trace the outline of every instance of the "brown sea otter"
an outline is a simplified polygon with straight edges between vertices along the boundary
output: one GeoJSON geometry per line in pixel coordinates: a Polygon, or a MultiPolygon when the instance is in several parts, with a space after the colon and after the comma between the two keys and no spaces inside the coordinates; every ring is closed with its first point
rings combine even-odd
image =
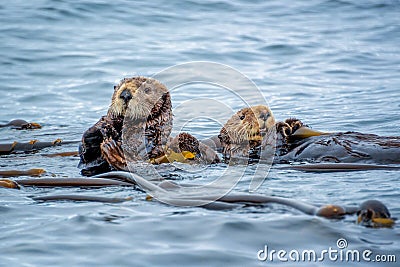
{"type": "Polygon", "coordinates": [[[171,152],[180,153],[177,149],[185,149],[186,155],[185,159],[202,159],[210,163],[219,161],[215,153],[206,146],[198,143],[196,138],[186,133],[179,134],[175,139],[170,137],[173,115],[170,95],[168,90],[165,86],[155,79],[142,77],[124,78],[115,88],[107,115],[103,117],[83,134],[82,141],[79,152],[81,160],[79,166],[83,175],[90,176],[115,169],[120,170],[127,170],[127,162],[134,161],[149,161],[153,163],[162,163],[165,155],[170,159],[175,160],[171,152]]]}
{"type": "Polygon", "coordinates": [[[268,127],[269,131],[260,131],[260,125],[264,125],[260,120],[268,109],[264,106],[257,106],[255,107],[245,108],[239,111],[229,119],[221,130],[219,137],[222,149],[225,159],[229,159],[234,156],[248,156],[250,160],[260,156],[256,153],[263,149],[271,149],[271,136],[275,135],[276,139],[275,146],[275,152],[274,163],[306,162],[319,163],[323,162],[346,163],[391,164],[400,164],[400,137],[387,137],[370,134],[364,134],[356,132],[330,133],[324,133],[312,130],[299,120],[292,118],[282,122],[278,122],[272,127],[274,120],[270,111],[269,113],[271,117],[268,127]]]}
{"type": "Polygon", "coordinates": [[[228,120],[220,131],[219,138],[222,149],[222,153],[226,161],[230,161],[233,156],[235,159],[247,159],[245,158],[253,159],[259,157],[260,147],[264,137],[271,137],[274,133],[275,120],[271,110],[267,106],[260,105],[241,109],[228,120]]]}

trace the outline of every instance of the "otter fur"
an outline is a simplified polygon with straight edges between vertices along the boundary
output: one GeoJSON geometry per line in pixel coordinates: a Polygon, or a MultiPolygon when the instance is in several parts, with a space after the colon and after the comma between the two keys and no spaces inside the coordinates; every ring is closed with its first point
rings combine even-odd
{"type": "Polygon", "coordinates": [[[180,133],[175,139],[170,137],[173,119],[171,99],[168,89],[161,83],[155,79],[143,77],[124,78],[115,88],[106,117],[104,116],[84,133],[79,151],[81,160],[79,166],[83,175],[90,176],[112,170],[127,170],[127,162],[138,161],[149,161],[155,163],[166,154],[165,150],[174,139],[178,142],[177,153],[184,151],[190,152],[209,163],[220,161],[215,152],[203,144],[199,143],[195,137],[186,133],[180,133]]]}

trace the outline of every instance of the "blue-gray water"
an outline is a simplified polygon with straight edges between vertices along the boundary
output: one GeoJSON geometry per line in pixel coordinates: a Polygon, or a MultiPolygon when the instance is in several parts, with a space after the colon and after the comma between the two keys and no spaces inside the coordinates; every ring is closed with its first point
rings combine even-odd
{"type": "MultiPolygon", "coordinates": [[[[316,129],[330,131],[353,130],[384,135],[400,135],[400,2],[396,0],[367,1],[323,0],[301,1],[190,1],[153,1],[146,3],[127,1],[54,1],[46,0],[30,1],[17,0],[0,3],[0,91],[1,123],[16,118],[42,123],[44,129],[33,131],[0,130],[0,143],[36,139],[47,141],[56,139],[77,140],[85,130],[107,111],[113,86],[121,78],[136,75],[150,76],[172,65],[193,61],[214,61],[233,67],[252,79],[262,91],[278,120],[295,115],[316,129]]],[[[227,211],[211,211],[198,208],[173,207],[146,201],[144,193],[124,188],[90,189],[48,189],[26,188],[20,191],[0,189],[0,266],[7,266],[178,266],[266,266],[270,263],[257,261],[257,252],[266,245],[272,250],[313,249],[319,251],[336,246],[336,239],[346,238],[350,249],[370,249],[375,254],[395,254],[400,261],[400,228],[397,224],[391,229],[370,229],[356,225],[354,216],[338,222],[304,215],[292,209],[276,205],[257,208],[250,207],[227,211]],[[133,201],[120,204],[84,203],[64,202],[39,204],[31,200],[32,195],[75,193],[103,196],[133,196],[133,201]]],[[[367,199],[379,199],[387,204],[394,217],[400,217],[399,173],[395,171],[371,171],[344,173],[315,174],[273,169],[257,193],[289,197],[314,203],[358,204],[367,199]]],[[[47,158],[37,154],[0,156],[0,169],[15,169],[44,168],[51,177],[79,177],[78,158],[47,158]]],[[[204,85],[197,89],[193,86],[175,91],[172,96],[175,107],[194,96],[208,98],[216,89],[204,85]]],[[[186,125],[199,138],[218,133],[218,124],[198,120],[186,125]]],[[[243,105],[230,95],[217,95],[214,100],[227,103],[237,110],[243,105]]],[[[182,174],[193,183],[205,183],[210,177],[182,174]]],[[[43,152],[72,151],[76,146],[67,146],[43,152]]],[[[207,107],[208,116],[221,115],[217,108],[207,107]]],[[[240,183],[235,190],[246,191],[249,180],[240,183]]],[[[174,122],[179,123],[182,118],[178,112],[174,122]]],[[[320,263],[299,263],[309,267],[320,263]]],[[[217,166],[213,172],[217,174],[223,167],[217,166]]],[[[338,265],[326,259],[325,265],[338,265]]],[[[383,266],[397,266],[396,263],[387,263],[383,266]]],[[[251,98],[253,92],[242,92],[251,98]]]]}

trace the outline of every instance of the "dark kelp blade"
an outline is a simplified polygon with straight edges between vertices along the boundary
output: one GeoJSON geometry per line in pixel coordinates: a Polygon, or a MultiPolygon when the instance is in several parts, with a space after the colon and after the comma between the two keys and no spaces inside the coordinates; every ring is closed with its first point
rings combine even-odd
{"type": "Polygon", "coordinates": [[[309,172],[328,172],[349,171],[354,171],[377,170],[400,170],[400,166],[381,165],[369,164],[342,163],[318,163],[314,164],[306,164],[292,165],[279,168],[282,169],[290,169],[309,172]]]}
{"type": "Polygon", "coordinates": [[[132,200],[134,198],[130,197],[123,198],[109,197],[90,196],[86,195],[50,195],[46,196],[42,196],[36,197],[31,198],[36,201],[77,201],[92,202],[113,203],[119,203],[132,200]]]}
{"type": "Polygon", "coordinates": [[[20,186],[14,181],[7,179],[0,179],[0,187],[14,189],[20,189],[20,186]]]}
{"type": "Polygon", "coordinates": [[[19,185],[26,186],[49,187],[89,187],[118,186],[134,186],[134,184],[122,181],[115,180],[102,178],[41,178],[39,179],[27,179],[15,180],[19,185]]]}
{"type": "Polygon", "coordinates": [[[31,176],[35,177],[40,176],[46,172],[44,169],[34,168],[36,169],[22,170],[12,170],[0,171],[0,177],[10,177],[27,176],[31,176]]]}

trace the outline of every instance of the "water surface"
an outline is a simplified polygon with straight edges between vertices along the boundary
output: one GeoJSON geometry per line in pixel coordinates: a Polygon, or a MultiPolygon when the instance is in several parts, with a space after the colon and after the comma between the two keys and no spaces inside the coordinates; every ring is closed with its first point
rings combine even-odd
{"type": "MultiPolygon", "coordinates": [[[[148,3],[129,1],[62,1],[40,0],[33,2],[18,0],[0,4],[0,93],[1,123],[17,118],[40,122],[45,127],[36,131],[18,131],[1,128],[0,143],[34,140],[51,141],[56,139],[79,140],[84,131],[106,113],[113,87],[121,78],[136,75],[151,76],[172,65],[195,61],[214,61],[233,67],[255,82],[278,120],[294,116],[319,130],[334,131],[352,130],[385,135],[400,135],[400,107],[400,2],[396,0],[368,1],[323,0],[301,1],[202,1],[152,1],[148,3]]],[[[356,225],[354,217],[333,221],[304,215],[295,210],[277,205],[241,208],[230,211],[211,211],[199,208],[173,207],[145,200],[145,194],[125,188],[89,189],[50,189],[26,188],[20,191],[0,189],[0,266],[78,265],[83,266],[222,266],[264,266],[270,263],[257,261],[257,252],[266,245],[272,249],[313,249],[319,251],[336,246],[337,239],[346,238],[350,249],[370,249],[376,254],[395,254],[400,261],[400,229],[398,225],[391,229],[369,229],[356,225]],[[32,200],[32,195],[75,193],[103,196],[133,196],[133,201],[117,204],[61,202],[39,204],[32,200]]],[[[367,199],[379,199],[388,205],[394,217],[400,217],[399,172],[385,170],[344,173],[313,174],[273,168],[258,193],[288,197],[315,203],[332,203],[355,205],[367,199]]],[[[245,105],[237,97],[211,85],[192,85],[175,89],[172,95],[175,112],[175,122],[201,139],[218,133],[220,125],[216,121],[199,119],[188,122],[187,118],[203,109],[206,116],[222,120],[230,116],[214,103],[224,103],[237,110],[245,105]],[[206,109],[206,102],[197,102],[188,108],[182,104],[194,98],[214,99],[206,109]]],[[[41,153],[76,150],[75,144],[26,155],[0,156],[0,169],[15,169],[44,168],[51,177],[79,177],[78,158],[44,158],[41,153]]],[[[216,166],[208,170],[209,176],[181,173],[179,179],[200,183],[210,181],[223,170],[223,166],[216,166]]],[[[245,177],[234,190],[247,191],[249,179],[245,177]]],[[[240,93],[256,101],[258,94],[244,90],[240,93]]],[[[320,264],[304,262],[298,265],[315,266],[320,264]]],[[[324,261],[325,265],[337,265],[331,261],[324,261]]],[[[397,266],[394,262],[384,266],[397,266]]]]}

